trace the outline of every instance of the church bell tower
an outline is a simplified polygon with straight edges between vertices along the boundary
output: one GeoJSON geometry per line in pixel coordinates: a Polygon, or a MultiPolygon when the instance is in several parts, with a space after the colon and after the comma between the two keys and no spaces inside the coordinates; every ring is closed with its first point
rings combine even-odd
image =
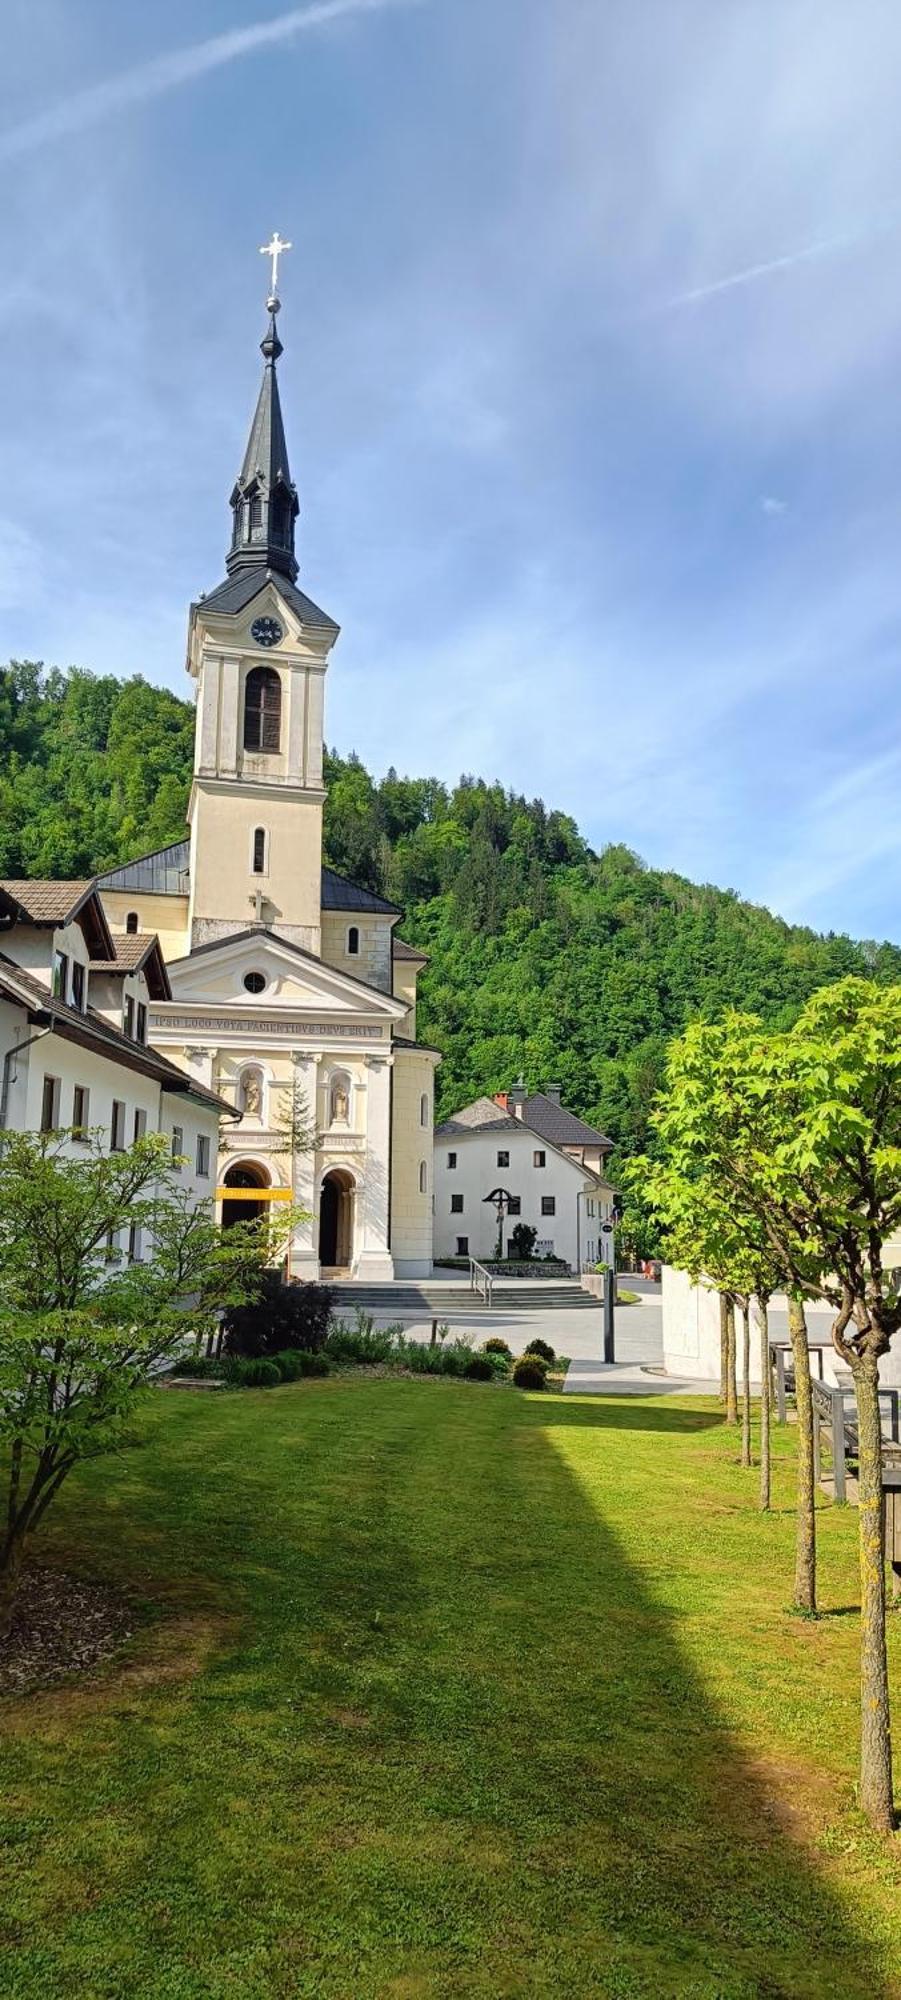
{"type": "Polygon", "coordinates": [[[242,465],[230,498],[233,521],[224,581],[190,608],[187,668],[197,683],[194,771],[190,807],[190,949],[255,926],[269,929],[320,955],[324,689],[328,659],[340,628],[298,588],[295,532],[300,503],[290,473],[276,367],[283,350],[278,331],[278,257],[288,248],[276,235],[265,251],[273,264],[268,326],[261,347],[265,367],[242,465]]]}

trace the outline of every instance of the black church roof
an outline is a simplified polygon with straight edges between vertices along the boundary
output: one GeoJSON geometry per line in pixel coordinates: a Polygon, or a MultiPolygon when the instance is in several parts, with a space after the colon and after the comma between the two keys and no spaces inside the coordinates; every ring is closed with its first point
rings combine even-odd
{"type": "MultiPolygon", "coordinates": [[[[183,840],[98,876],[97,885],[100,890],[133,892],[137,893],[185,895],[188,890],[190,842],[183,840]]],[[[398,906],[365,887],[352,883],[327,866],[321,870],[321,906],[323,910],[363,914],[379,914],[395,916],[402,914],[398,906]]]]}

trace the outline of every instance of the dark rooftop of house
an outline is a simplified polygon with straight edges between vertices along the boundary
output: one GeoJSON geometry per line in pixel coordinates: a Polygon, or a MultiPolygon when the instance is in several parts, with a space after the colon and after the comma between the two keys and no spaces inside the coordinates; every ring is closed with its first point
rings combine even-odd
{"type": "Polygon", "coordinates": [[[525,1098],[522,1113],[524,1123],[550,1143],[559,1147],[578,1145],[612,1150],[613,1140],[565,1108],[554,1094],[539,1092],[525,1098]]]}

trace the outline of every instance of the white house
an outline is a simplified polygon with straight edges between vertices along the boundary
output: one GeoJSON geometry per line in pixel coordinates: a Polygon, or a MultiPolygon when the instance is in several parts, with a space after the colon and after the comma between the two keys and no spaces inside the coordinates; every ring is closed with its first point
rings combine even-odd
{"type": "Polygon", "coordinates": [[[506,1253],[518,1221],[536,1230],[535,1256],[555,1255],[577,1272],[606,1259],[605,1223],[609,1223],[615,1195],[601,1168],[613,1142],[562,1106],[559,1088],[553,1085],[531,1097],[521,1086],[497,1098],[481,1097],[438,1127],[435,1134],[435,1258],[471,1256],[481,1261],[495,1257],[498,1237],[498,1210],[488,1197],[503,1189],[507,1197],[503,1240],[506,1253]]]}
{"type": "MultiPolygon", "coordinates": [[[[122,1150],[147,1133],[163,1133],[167,1139],[185,1186],[196,1201],[214,1197],[220,1118],[233,1116],[230,1106],[147,1044],[150,1003],[169,997],[169,986],[156,938],[112,938],[94,882],[0,881],[0,1128],[25,1131],[65,1131],[74,1157],[93,1134],[111,1151],[122,1150]]],[[[147,1250],[133,1231],[126,1252],[135,1260],[147,1250]]]]}

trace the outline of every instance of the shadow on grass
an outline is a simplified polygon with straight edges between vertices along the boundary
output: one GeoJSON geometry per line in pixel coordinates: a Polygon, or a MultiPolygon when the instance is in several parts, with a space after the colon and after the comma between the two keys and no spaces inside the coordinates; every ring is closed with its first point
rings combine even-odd
{"type": "Polygon", "coordinates": [[[802,1848],[807,1826],[789,1801],[799,1773],[752,1768],[681,1645],[674,1620],[626,1553],[632,1528],[658,1561],[678,1565],[684,1530],[657,1440],[618,1433],[667,1431],[686,1440],[718,1420],[700,1411],[508,1397],[459,1384],[386,1381],[314,1385],[155,1409],[149,1448],[74,1481],[54,1532],[123,1580],[139,1574],[143,1588],[222,1599],[241,1623],[243,1637],[181,1688],[148,1687],[59,1733],[39,1727],[19,1745],[13,1814],[29,1812],[29,1931],[14,1913],[17,2000],[123,1990],[165,1996],[202,1990],[260,2000],[275,1992],[368,2000],[409,1990],[430,2000],[495,2000],[495,1995],[696,1996],[701,2000],[885,1993],[874,1948],[847,1918],[802,1848]],[[102,1838],[110,1800],[115,1800],[115,1840],[102,1838]]]}
{"type": "Polygon", "coordinates": [[[547,1412],[545,1422],[563,1422],[569,1427],[574,1423],[588,1428],[653,1431],[689,1435],[716,1427],[724,1427],[725,1420],[720,1409],[686,1407],[684,1399],[648,1403],[644,1395],[583,1396],[576,1392],[548,1399],[542,1406],[547,1412]]]}

